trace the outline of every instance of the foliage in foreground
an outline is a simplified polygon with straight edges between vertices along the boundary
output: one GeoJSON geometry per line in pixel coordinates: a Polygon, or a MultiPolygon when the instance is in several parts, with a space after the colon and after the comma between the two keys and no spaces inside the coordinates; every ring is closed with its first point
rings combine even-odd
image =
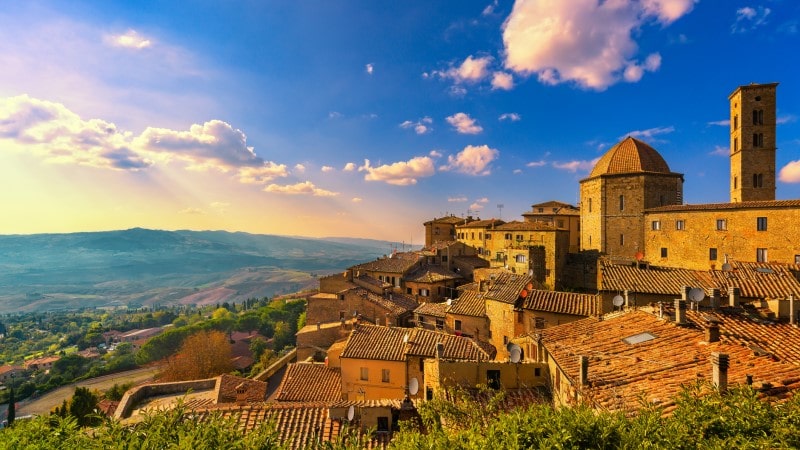
{"type": "MultiPolygon", "coordinates": [[[[533,405],[527,409],[502,412],[502,394],[488,403],[478,403],[465,397],[455,402],[435,400],[423,404],[419,410],[424,433],[413,427],[404,425],[391,444],[392,449],[521,449],[525,448],[556,449],[769,449],[800,448],[800,396],[781,404],[769,404],[758,399],[755,391],[748,387],[735,389],[724,395],[709,393],[700,386],[685,391],[676,400],[676,408],[670,417],[663,417],[660,407],[644,407],[635,418],[616,413],[599,413],[583,406],[555,409],[545,405],[533,405]]],[[[180,407],[174,411],[146,416],[141,423],[127,428],[109,420],[94,429],[81,429],[74,419],[51,416],[16,422],[13,428],[0,431],[0,449],[75,449],[88,450],[112,448],[147,449],[173,448],[178,449],[263,449],[282,448],[274,424],[264,423],[246,435],[242,434],[234,421],[217,416],[199,423],[193,420],[190,413],[180,407]]],[[[322,448],[339,449],[363,448],[366,440],[343,435],[336,443],[320,443],[322,448]]]]}

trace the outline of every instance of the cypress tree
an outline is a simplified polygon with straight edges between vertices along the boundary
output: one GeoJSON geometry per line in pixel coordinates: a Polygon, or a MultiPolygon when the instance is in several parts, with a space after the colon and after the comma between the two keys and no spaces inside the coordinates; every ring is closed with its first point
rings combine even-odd
{"type": "Polygon", "coordinates": [[[14,389],[10,388],[8,404],[7,416],[7,420],[8,426],[11,426],[15,419],[15,400],[14,389]]]}

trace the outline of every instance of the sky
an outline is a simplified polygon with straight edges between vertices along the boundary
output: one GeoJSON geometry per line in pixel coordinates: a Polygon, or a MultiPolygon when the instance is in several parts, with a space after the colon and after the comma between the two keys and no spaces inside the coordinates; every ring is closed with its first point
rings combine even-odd
{"type": "Polygon", "coordinates": [[[728,97],[740,84],[778,82],[778,199],[800,198],[800,2],[789,0],[486,0],[390,2],[309,0],[303,1],[0,1],[0,234],[94,231],[133,228],[219,230],[311,237],[349,236],[418,244],[424,240],[423,222],[448,214],[518,221],[536,203],[552,200],[578,204],[578,187],[601,155],[628,135],[656,147],[674,172],[685,173],[684,200],[687,204],[729,201],[728,97]]]}

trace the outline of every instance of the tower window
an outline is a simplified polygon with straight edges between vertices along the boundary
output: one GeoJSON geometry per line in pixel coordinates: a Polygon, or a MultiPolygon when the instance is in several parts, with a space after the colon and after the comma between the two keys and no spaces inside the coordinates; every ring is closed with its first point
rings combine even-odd
{"type": "Polygon", "coordinates": [[[624,199],[624,195],[620,195],[619,198],[619,210],[622,211],[624,210],[625,203],[624,199]]]}
{"type": "Polygon", "coordinates": [[[620,234],[620,246],[624,246],[624,234],[620,234]]]}
{"type": "Polygon", "coordinates": [[[734,177],[733,181],[733,185],[734,189],[737,189],[738,187],[738,177],[734,177]]]}
{"type": "Polygon", "coordinates": [[[753,125],[762,125],[763,123],[763,110],[753,110],[753,125]]]}
{"type": "Polygon", "coordinates": [[[709,260],[714,261],[718,260],[717,259],[717,248],[709,248],[709,260]]]}
{"type": "Polygon", "coordinates": [[[735,115],[734,118],[733,124],[733,128],[734,130],[738,129],[738,115],[735,115]]]}
{"type": "Polygon", "coordinates": [[[765,248],[757,248],[757,254],[756,256],[757,262],[761,262],[763,263],[768,262],[767,253],[767,249],[765,248]]]}
{"type": "Polygon", "coordinates": [[[753,147],[763,147],[763,134],[761,133],[753,133],[753,147]]]}
{"type": "Polygon", "coordinates": [[[763,174],[754,174],[753,177],[753,186],[754,188],[758,188],[763,187],[763,174]]]}
{"type": "Polygon", "coordinates": [[[738,151],[738,138],[734,138],[733,145],[733,150],[734,152],[738,151]]]}
{"type": "Polygon", "coordinates": [[[757,217],[757,231],[766,231],[767,229],[767,217],[757,217]]]}
{"type": "Polygon", "coordinates": [[[651,229],[655,231],[657,231],[661,229],[660,222],[659,220],[655,220],[651,222],[651,229]]]}
{"type": "Polygon", "coordinates": [[[588,200],[588,211],[591,212],[592,212],[592,200],[590,197],[588,200]]]}
{"type": "Polygon", "coordinates": [[[667,254],[668,254],[667,248],[660,248],[661,258],[667,258],[667,254]]]}

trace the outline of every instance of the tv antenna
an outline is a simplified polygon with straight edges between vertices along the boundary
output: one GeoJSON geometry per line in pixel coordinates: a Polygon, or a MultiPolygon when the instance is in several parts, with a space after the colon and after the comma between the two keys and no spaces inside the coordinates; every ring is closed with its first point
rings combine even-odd
{"type": "Polygon", "coordinates": [[[502,209],[504,208],[504,204],[497,204],[497,207],[499,211],[499,219],[502,220],[502,209]]]}

